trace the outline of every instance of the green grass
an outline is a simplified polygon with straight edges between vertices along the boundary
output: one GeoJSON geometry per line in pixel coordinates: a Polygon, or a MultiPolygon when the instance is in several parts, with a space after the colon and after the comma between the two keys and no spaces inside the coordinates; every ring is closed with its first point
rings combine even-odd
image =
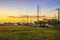
{"type": "Polygon", "coordinates": [[[60,30],[49,28],[44,28],[36,27],[24,26],[0,26],[0,40],[60,40],[60,30]]]}

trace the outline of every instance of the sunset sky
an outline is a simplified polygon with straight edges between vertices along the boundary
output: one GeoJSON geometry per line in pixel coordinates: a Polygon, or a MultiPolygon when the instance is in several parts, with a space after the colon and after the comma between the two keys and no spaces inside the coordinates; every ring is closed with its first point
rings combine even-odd
{"type": "Polygon", "coordinates": [[[18,22],[23,19],[19,18],[8,18],[8,16],[16,16],[27,15],[27,14],[32,16],[36,16],[37,10],[37,5],[41,6],[40,7],[41,13],[40,11],[41,14],[39,15],[44,15],[48,17],[51,16],[49,17],[56,15],[57,15],[57,11],[56,8],[60,8],[60,0],[0,0],[0,22],[18,22]]]}

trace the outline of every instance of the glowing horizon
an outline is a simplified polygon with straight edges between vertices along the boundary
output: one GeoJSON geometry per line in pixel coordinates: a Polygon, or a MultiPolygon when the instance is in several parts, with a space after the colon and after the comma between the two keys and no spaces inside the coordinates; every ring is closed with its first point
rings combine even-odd
{"type": "MultiPolygon", "coordinates": [[[[15,18],[13,19],[15,20],[11,20],[14,18],[8,18],[7,16],[19,16],[23,15],[36,16],[37,12],[37,5],[39,5],[41,9],[40,13],[40,17],[41,16],[53,17],[55,14],[57,17],[57,12],[56,8],[60,8],[60,0],[0,0],[0,22],[18,22],[22,20],[21,18],[15,18]]],[[[33,19],[33,18],[32,17],[32,19],[33,19]]],[[[34,21],[35,21],[35,20],[34,19],[34,21]]]]}

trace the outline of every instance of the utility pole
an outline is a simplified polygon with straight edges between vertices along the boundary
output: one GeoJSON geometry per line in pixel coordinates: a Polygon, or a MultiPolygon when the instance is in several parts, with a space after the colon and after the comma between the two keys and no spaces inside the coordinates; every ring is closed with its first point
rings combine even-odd
{"type": "MultiPolygon", "coordinates": [[[[60,9],[56,9],[58,10],[58,23],[60,20],[60,9]]],[[[59,23],[58,26],[59,28],[59,23]]]]}
{"type": "Polygon", "coordinates": [[[58,10],[58,20],[60,20],[60,9],[56,9],[58,10]]]}
{"type": "Polygon", "coordinates": [[[30,16],[26,15],[27,21],[27,25],[28,23],[28,17],[30,16]]]}
{"type": "Polygon", "coordinates": [[[53,18],[56,19],[56,13],[53,18]]]}
{"type": "Polygon", "coordinates": [[[37,6],[37,23],[39,20],[39,6],[37,6]]]}

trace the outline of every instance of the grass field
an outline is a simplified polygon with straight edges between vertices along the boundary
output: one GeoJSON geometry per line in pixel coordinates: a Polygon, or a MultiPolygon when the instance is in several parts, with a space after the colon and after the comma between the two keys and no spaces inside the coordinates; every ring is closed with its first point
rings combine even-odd
{"type": "Polygon", "coordinates": [[[60,40],[60,30],[49,28],[44,28],[36,27],[24,26],[0,26],[0,40],[60,40]]]}

